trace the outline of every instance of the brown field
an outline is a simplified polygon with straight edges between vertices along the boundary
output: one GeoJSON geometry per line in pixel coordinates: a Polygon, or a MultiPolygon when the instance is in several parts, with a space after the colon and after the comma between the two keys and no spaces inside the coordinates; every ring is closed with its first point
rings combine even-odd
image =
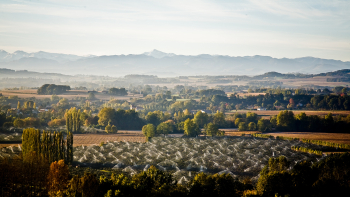
{"type": "MultiPolygon", "coordinates": [[[[318,115],[323,116],[329,114],[327,113],[331,113],[334,115],[349,115],[350,113],[350,111],[320,111],[302,110],[291,110],[289,111],[293,111],[294,115],[299,114],[303,112],[307,115],[318,115]]],[[[264,111],[250,110],[233,110],[229,112],[226,112],[226,114],[243,113],[252,112],[257,114],[258,115],[263,116],[267,116],[269,119],[269,116],[278,115],[278,112],[279,114],[280,110],[268,110],[264,111]]]]}
{"type": "MultiPolygon", "coordinates": [[[[73,146],[79,146],[83,145],[85,146],[94,145],[98,145],[102,142],[106,142],[109,141],[111,142],[116,141],[120,141],[139,142],[146,142],[146,138],[144,136],[141,131],[133,131],[119,130],[117,134],[108,134],[104,133],[100,134],[74,134],[73,146]]],[[[0,148],[4,147],[13,146],[18,146],[18,144],[1,144],[0,142],[0,148]]]]}
{"type": "Polygon", "coordinates": [[[224,131],[225,131],[225,136],[242,136],[242,134],[248,134],[257,133],[261,133],[258,131],[240,131],[237,129],[227,128],[223,128],[225,129],[218,129],[224,131]]]}
{"type": "MultiPolygon", "coordinates": [[[[4,90],[0,91],[1,94],[6,97],[11,96],[17,96],[20,98],[29,98],[34,97],[37,99],[50,98],[53,96],[51,95],[38,95],[36,89],[32,89],[28,90],[4,90]]],[[[115,96],[98,92],[99,93],[95,93],[95,95],[96,99],[101,100],[109,100],[112,98],[120,100],[130,100],[130,98],[140,98],[144,96],[141,94],[130,94],[126,96],[115,96]]],[[[70,90],[63,94],[57,95],[60,97],[67,98],[68,100],[72,100],[73,98],[80,97],[88,97],[89,95],[88,91],[76,90],[70,90]]]]}
{"type": "Polygon", "coordinates": [[[116,134],[74,134],[74,137],[73,146],[79,146],[83,145],[85,146],[94,145],[98,145],[102,142],[107,142],[107,141],[111,142],[116,141],[120,141],[139,142],[144,142],[147,140],[146,139],[141,132],[137,131],[118,131],[118,133],[116,134]]]}
{"type": "Polygon", "coordinates": [[[265,134],[275,136],[280,136],[298,138],[303,139],[303,138],[312,140],[316,140],[327,141],[335,143],[346,144],[350,145],[350,134],[348,133],[325,133],[307,132],[273,132],[269,133],[263,133],[265,134]]]}
{"type": "Polygon", "coordinates": [[[327,78],[333,78],[330,76],[316,76],[318,77],[309,78],[305,78],[287,79],[283,79],[277,80],[283,82],[283,85],[288,86],[297,87],[314,85],[317,86],[329,86],[333,87],[338,86],[345,86],[350,85],[350,83],[344,82],[327,82],[327,78]]]}

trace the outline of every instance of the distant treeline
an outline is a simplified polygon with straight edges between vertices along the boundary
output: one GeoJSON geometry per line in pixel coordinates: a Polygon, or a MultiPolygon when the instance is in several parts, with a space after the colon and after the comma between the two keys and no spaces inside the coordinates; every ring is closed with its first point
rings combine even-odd
{"type": "Polygon", "coordinates": [[[43,95],[61,94],[66,92],[66,91],[71,89],[70,86],[64,85],[47,84],[45,84],[41,86],[37,91],[38,94],[43,95]]]}
{"type": "Polygon", "coordinates": [[[214,105],[217,105],[221,103],[226,103],[230,105],[232,109],[245,109],[249,106],[261,106],[268,109],[274,109],[280,106],[290,109],[295,108],[308,108],[312,109],[339,110],[350,110],[350,96],[346,95],[305,95],[307,94],[283,95],[282,93],[278,94],[271,94],[267,93],[264,95],[251,96],[243,97],[239,97],[239,95],[233,95],[233,94],[229,97],[222,95],[215,95],[206,97],[201,100],[206,101],[213,102],[214,105]]]}
{"type": "Polygon", "coordinates": [[[271,118],[270,122],[272,126],[276,128],[276,130],[283,131],[288,131],[311,132],[319,132],[348,133],[350,125],[350,115],[346,117],[340,116],[333,117],[331,113],[323,117],[314,115],[307,116],[304,112],[294,116],[293,111],[281,111],[277,116],[271,118]]]}
{"type": "Polygon", "coordinates": [[[327,78],[327,82],[349,82],[350,80],[350,78],[327,78]]]}
{"type": "Polygon", "coordinates": [[[114,95],[122,96],[127,95],[127,92],[125,88],[119,88],[121,89],[117,88],[110,88],[108,92],[109,94],[114,95]]]}

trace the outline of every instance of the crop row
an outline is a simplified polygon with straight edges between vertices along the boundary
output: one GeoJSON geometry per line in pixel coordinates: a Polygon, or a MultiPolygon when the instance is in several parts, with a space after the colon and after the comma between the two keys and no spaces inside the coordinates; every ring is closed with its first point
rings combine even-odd
{"type": "Polygon", "coordinates": [[[345,149],[349,149],[350,151],[350,145],[344,144],[335,143],[326,141],[316,140],[302,139],[302,142],[305,143],[319,145],[331,147],[336,148],[345,149]]]}
{"type": "Polygon", "coordinates": [[[322,151],[312,149],[304,147],[294,146],[292,146],[291,149],[295,151],[310,153],[310,154],[323,155],[322,151]]]}

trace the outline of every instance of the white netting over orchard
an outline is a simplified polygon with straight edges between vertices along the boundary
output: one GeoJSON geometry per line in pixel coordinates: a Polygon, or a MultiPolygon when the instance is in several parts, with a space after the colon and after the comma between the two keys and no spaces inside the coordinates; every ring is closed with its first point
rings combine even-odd
{"type": "Polygon", "coordinates": [[[133,174],[138,170],[147,169],[151,164],[162,170],[172,171],[174,176],[179,178],[180,181],[186,181],[191,174],[191,171],[202,171],[212,173],[228,173],[234,175],[242,175],[257,176],[261,169],[267,164],[270,157],[285,156],[293,164],[306,159],[319,160],[319,156],[292,151],[290,146],[301,146],[305,147],[318,148],[318,146],[303,143],[299,141],[278,140],[268,139],[237,137],[215,138],[154,138],[149,142],[145,143],[127,142],[109,142],[100,147],[96,145],[75,147],[74,152],[74,161],[83,165],[96,164],[101,164],[104,166],[114,166],[113,168],[123,169],[123,171],[133,174]]]}

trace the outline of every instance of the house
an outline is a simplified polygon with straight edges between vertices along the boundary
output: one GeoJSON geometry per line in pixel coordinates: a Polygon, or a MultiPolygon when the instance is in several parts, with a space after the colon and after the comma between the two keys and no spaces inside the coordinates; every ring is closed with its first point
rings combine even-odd
{"type": "Polygon", "coordinates": [[[254,108],[254,106],[252,105],[248,106],[247,107],[248,110],[253,110],[254,108]]]}
{"type": "Polygon", "coordinates": [[[44,112],[48,112],[50,110],[48,109],[39,109],[39,113],[44,112]]]}
{"type": "Polygon", "coordinates": [[[213,112],[210,110],[201,110],[202,114],[203,113],[211,114],[213,112]]]}
{"type": "Polygon", "coordinates": [[[108,94],[108,91],[105,90],[101,92],[104,94],[108,94]]]}
{"type": "Polygon", "coordinates": [[[131,105],[130,106],[130,110],[141,111],[139,110],[144,110],[144,108],[142,107],[131,105]]]}
{"type": "Polygon", "coordinates": [[[257,111],[266,111],[266,108],[259,107],[258,109],[257,107],[257,111]]]}
{"type": "Polygon", "coordinates": [[[51,109],[53,108],[50,106],[46,106],[45,108],[39,109],[39,113],[43,112],[47,112],[51,109]]]}

